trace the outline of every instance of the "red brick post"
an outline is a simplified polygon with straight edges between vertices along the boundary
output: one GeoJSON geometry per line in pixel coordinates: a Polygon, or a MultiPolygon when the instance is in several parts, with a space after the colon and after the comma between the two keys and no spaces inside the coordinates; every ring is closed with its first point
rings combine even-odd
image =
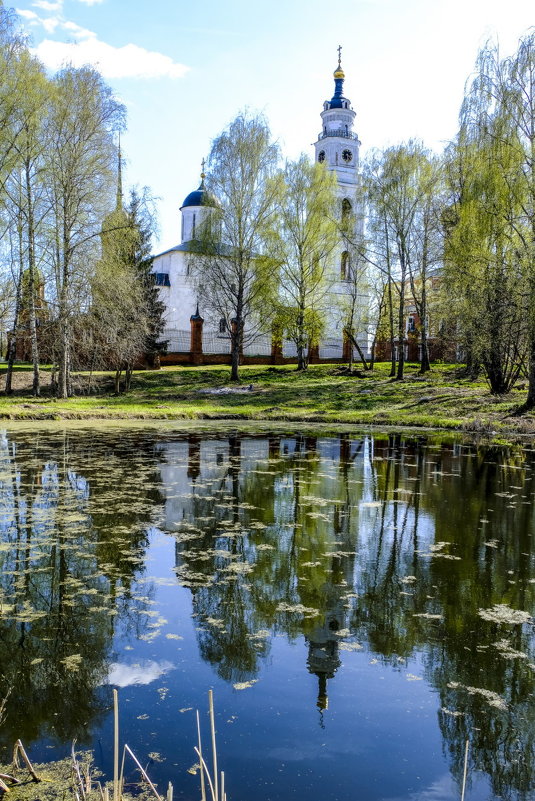
{"type": "Polygon", "coordinates": [[[203,363],[203,339],[202,335],[204,319],[200,315],[198,305],[195,314],[190,317],[190,324],[191,328],[190,337],[190,353],[191,363],[195,365],[199,365],[203,363]]]}
{"type": "Polygon", "coordinates": [[[310,344],[308,351],[308,359],[309,363],[319,363],[319,344],[310,344]]]}
{"type": "Polygon", "coordinates": [[[280,363],[282,361],[283,353],[283,348],[282,339],[279,331],[274,330],[272,333],[271,342],[271,362],[274,364],[280,363]]]}

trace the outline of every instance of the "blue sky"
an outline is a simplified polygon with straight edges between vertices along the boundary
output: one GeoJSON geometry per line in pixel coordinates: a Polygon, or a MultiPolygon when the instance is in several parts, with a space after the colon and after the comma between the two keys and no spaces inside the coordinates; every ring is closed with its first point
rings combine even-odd
{"type": "Polygon", "coordinates": [[[15,0],[11,0],[31,36],[36,52],[51,71],[64,63],[94,63],[128,108],[128,130],[123,138],[126,163],[125,182],[149,186],[159,199],[160,234],[155,243],[156,252],[179,242],[179,208],[185,196],[198,185],[201,159],[208,154],[211,140],[245,107],[265,113],[286,157],[294,158],[302,151],[312,154],[311,144],[317,137],[323,100],[331,98],[337,46],[343,45],[342,62],[346,74],[345,91],[357,113],[355,128],[363,144],[363,153],[416,136],[438,151],[454,134],[465,81],[472,69],[478,49],[490,37],[498,37],[503,56],[513,52],[519,39],[535,22],[532,0],[340,0],[336,3],[325,0],[247,0],[15,0]]]}

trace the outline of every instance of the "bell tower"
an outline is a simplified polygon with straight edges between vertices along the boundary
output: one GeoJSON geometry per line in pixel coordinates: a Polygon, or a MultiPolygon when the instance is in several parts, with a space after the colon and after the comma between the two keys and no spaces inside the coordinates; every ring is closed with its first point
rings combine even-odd
{"type": "Polygon", "coordinates": [[[346,198],[352,205],[358,181],[359,153],[360,142],[356,133],[353,132],[353,125],[356,114],[352,108],[350,102],[343,94],[343,87],[345,74],[341,66],[341,46],[338,46],[338,65],[334,72],[335,89],[332,99],[324,102],[321,114],[322,122],[322,129],[314,145],[316,162],[325,163],[328,169],[336,173],[339,189],[339,195],[342,199],[346,198]]]}

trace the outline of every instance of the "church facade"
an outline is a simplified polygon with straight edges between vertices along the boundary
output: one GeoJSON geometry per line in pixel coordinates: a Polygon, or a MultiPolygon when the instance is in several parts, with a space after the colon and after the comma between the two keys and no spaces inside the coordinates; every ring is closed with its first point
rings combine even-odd
{"type": "MultiPolygon", "coordinates": [[[[186,197],[181,207],[181,243],[153,257],[153,270],[161,299],[165,305],[166,328],[162,336],[168,343],[167,349],[170,356],[185,354],[174,361],[186,361],[185,355],[193,350],[192,342],[195,338],[197,350],[201,347],[204,357],[230,353],[230,337],[223,320],[220,325],[207,323],[202,331],[202,317],[210,318],[199,305],[193,274],[194,245],[198,228],[218,201],[207,193],[202,172],[200,186],[186,197]]],[[[351,219],[352,234],[358,234],[362,227],[362,214],[355,204],[359,179],[359,154],[360,142],[353,128],[356,113],[343,93],[345,75],[342,69],[339,54],[338,65],[334,73],[334,93],[332,98],[324,102],[321,114],[322,128],[315,143],[315,160],[335,173],[340,204],[340,220],[351,219]]],[[[327,302],[327,323],[324,337],[314,354],[310,353],[311,360],[347,360],[349,344],[344,335],[344,300],[355,296],[355,275],[356,265],[352,264],[348,238],[341,234],[339,245],[333,259],[333,274],[327,302]]],[[[367,323],[369,300],[365,275],[359,277],[358,298],[354,302],[356,315],[361,322],[356,338],[363,352],[369,354],[370,338],[367,323]]],[[[277,356],[279,360],[291,360],[296,356],[294,343],[285,342],[274,353],[268,333],[248,344],[245,354],[247,358],[277,356]]]]}

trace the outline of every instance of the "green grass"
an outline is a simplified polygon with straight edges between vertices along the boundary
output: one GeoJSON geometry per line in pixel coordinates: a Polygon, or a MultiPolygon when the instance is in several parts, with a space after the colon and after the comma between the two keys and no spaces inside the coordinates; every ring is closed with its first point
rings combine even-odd
{"type": "MultiPolygon", "coordinates": [[[[139,371],[134,374],[131,392],[118,396],[111,395],[111,376],[104,374],[97,375],[99,394],[81,395],[62,402],[47,395],[35,400],[26,388],[10,398],[0,394],[0,417],[14,419],[123,419],[258,420],[363,424],[460,429],[483,433],[493,431],[531,433],[535,431],[535,416],[513,417],[513,413],[525,398],[525,388],[520,387],[503,397],[492,396],[484,379],[474,382],[460,376],[458,366],[438,365],[424,377],[418,375],[418,365],[408,365],[404,381],[394,381],[388,377],[389,364],[379,364],[372,373],[361,373],[361,377],[344,374],[334,365],[312,365],[306,372],[297,372],[294,366],[249,366],[241,368],[241,382],[237,385],[230,385],[230,369],[226,366],[192,367],[166,367],[158,371],[139,371]],[[210,394],[203,391],[223,387],[238,389],[227,394],[210,394]],[[252,391],[244,391],[252,383],[252,391]]],[[[21,382],[24,368],[19,368],[18,377],[21,382]]],[[[80,374],[80,383],[87,378],[80,374]]]]}

